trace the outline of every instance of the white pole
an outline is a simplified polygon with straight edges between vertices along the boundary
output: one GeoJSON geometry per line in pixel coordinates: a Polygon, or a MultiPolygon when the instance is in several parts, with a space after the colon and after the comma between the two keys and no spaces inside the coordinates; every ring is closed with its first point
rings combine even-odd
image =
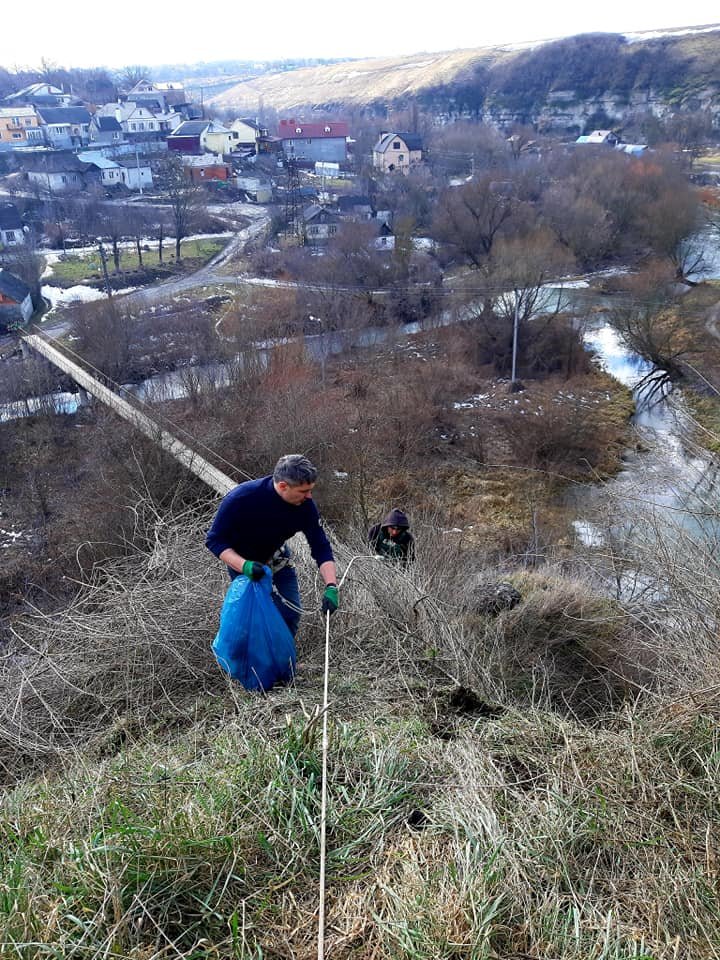
{"type": "Polygon", "coordinates": [[[330,619],[330,613],[328,610],[326,617],[325,655],[324,674],[323,713],[322,758],[321,801],[320,842],[319,912],[318,927],[318,960],[324,960],[325,897],[326,849],[327,791],[328,720],[329,655],[330,619]]]}
{"type": "Polygon", "coordinates": [[[512,360],[511,381],[511,388],[515,386],[516,378],[517,352],[519,320],[519,301],[520,299],[516,292],[515,297],[513,331],[512,360]]]}

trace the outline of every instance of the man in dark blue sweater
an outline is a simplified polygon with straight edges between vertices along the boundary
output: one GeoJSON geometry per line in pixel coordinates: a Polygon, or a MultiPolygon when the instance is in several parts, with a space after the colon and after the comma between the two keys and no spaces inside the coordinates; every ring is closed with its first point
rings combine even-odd
{"type": "Polygon", "coordinates": [[[322,607],[323,613],[333,613],[339,604],[335,562],[331,547],[320,523],[319,513],[312,499],[312,491],[317,478],[317,469],[303,455],[291,454],[279,458],[272,475],[240,484],[224,497],[206,538],[206,546],[227,565],[231,580],[241,574],[258,581],[264,574],[263,565],[269,565],[273,573],[273,599],[294,637],[298,628],[300,616],[300,599],[297,578],[285,540],[301,531],[306,538],[325,585],[322,607]]]}

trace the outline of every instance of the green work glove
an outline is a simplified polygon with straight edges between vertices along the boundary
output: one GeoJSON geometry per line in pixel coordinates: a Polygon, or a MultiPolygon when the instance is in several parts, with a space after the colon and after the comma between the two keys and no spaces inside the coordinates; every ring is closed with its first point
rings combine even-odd
{"type": "Polygon", "coordinates": [[[265,574],[265,569],[261,563],[254,561],[247,560],[243,563],[242,574],[244,575],[253,581],[258,581],[262,579],[265,574]]]}
{"type": "Polygon", "coordinates": [[[322,606],[321,608],[323,614],[334,613],[338,608],[339,603],[338,588],[336,584],[327,584],[323,594],[322,606]]]}

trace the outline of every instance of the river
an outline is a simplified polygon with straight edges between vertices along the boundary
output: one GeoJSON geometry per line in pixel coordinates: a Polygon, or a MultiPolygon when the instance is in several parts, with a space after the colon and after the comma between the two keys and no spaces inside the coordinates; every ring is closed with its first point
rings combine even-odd
{"type": "MultiPolygon", "coordinates": [[[[628,349],[613,328],[596,313],[585,335],[585,343],[602,365],[618,381],[633,390],[637,410],[633,418],[635,442],[623,457],[624,467],[616,476],[603,482],[574,485],[565,496],[574,518],[575,553],[622,600],[666,598],[669,590],[666,573],[687,558],[717,567],[716,575],[720,572],[713,558],[720,555],[720,495],[717,462],[693,440],[693,422],[681,392],[652,395],[644,378],[654,370],[651,365],[628,349]]],[[[720,257],[715,267],[720,274],[720,257]]]]}

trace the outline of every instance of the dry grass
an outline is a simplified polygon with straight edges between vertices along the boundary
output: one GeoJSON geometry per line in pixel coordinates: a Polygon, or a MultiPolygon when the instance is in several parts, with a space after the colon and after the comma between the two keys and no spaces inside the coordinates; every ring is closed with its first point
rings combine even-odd
{"type": "Polygon", "coordinates": [[[455,80],[481,62],[502,57],[499,51],[486,48],[476,48],[436,53],[427,53],[391,58],[376,58],[338,63],[327,66],[303,68],[292,71],[292,82],[288,83],[288,73],[272,74],[242,83],[210,99],[213,106],[238,108],[244,105],[256,108],[259,98],[279,111],[313,103],[364,103],[416,93],[430,86],[455,80]]]}
{"type": "MultiPolygon", "coordinates": [[[[493,958],[708,960],[720,957],[717,805],[720,687],[708,635],[692,647],[693,660],[669,686],[665,672],[684,651],[667,639],[679,627],[679,611],[641,609],[593,594],[586,584],[544,572],[512,576],[522,604],[492,619],[477,612],[473,599],[479,563],[427,520],[418,519],[422,548],[416,565],[405,572],[375,560],[354,559],[343,588],[341,611],[332,620],[327,956],[341,960],[447,960],[493,958]]],[[[0,673],[0,733],[5,777],[17,781],[0,796],[0,957],[241,958],[311,958],[316,950],[320,750],[313,708],[320,701],[323,628],[317,609],[319,589],[301,548],[300,582],[308,611],[298,647],[304,669],[296,683],[261,699],[223,680],[208,651],[225,579],[200,543],[208,515],[193,513],[167,521],[145,510],[141,526],[150,532],[136,555],[101,568],[64,615],[24,620],[0,673]]],[[[337,546],[341,569],[365,550],[360,540],[337,546]]]]}

